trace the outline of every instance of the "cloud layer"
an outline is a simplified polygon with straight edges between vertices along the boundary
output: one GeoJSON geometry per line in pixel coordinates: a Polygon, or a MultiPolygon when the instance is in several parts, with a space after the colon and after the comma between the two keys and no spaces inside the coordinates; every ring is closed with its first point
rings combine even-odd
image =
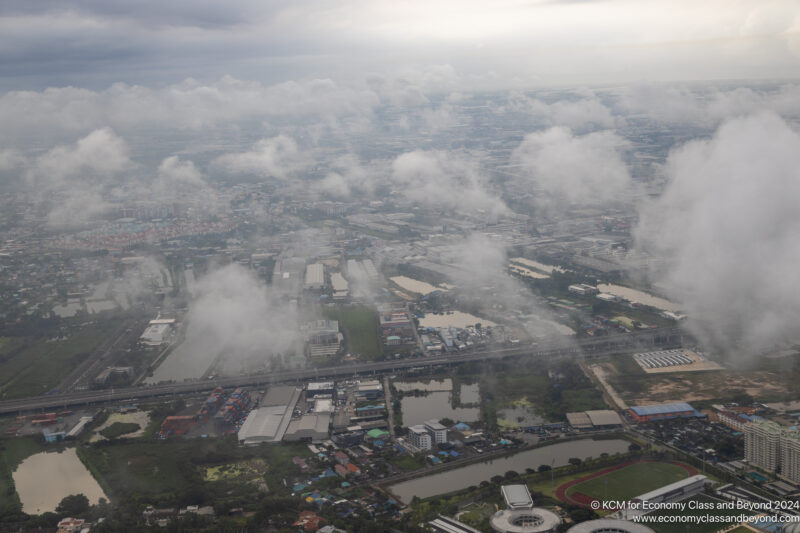
{"type": "Polygon", "coordinates": [[[800,336],[800,306],[793,288],[800,284],[800,241],[798,237],[800,218],[797,201],[800,196],[800,135],[772,112],[729,120],[708,140],[693,141],[673,151],[666,166],[669,184],[663,196],[643,210],[637,236],[638,246],[667,259],[667,269],[655,275],[696,320],[700,332],[717,346],[738,354],[760,350],[800,336]]]}
{"type": "Polygon", "coordinates": [[[624,139],[609,130],[582,135],[574,135],[569,128],[555,127],[547,130],[526,135],[522,143],[514,150],[512,157],[522,168],[522,181],[530,184],[537,192],[537,205],[553,207],[575,204],[602,203],[616,199],[631,184],[629,172],[619,152],[627,145],[624,139]]]}

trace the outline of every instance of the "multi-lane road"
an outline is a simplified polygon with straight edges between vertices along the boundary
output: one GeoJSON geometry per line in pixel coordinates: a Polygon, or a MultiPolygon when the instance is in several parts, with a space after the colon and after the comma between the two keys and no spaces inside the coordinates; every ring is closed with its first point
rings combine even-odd
{"type": "Polygon", "coordinates": [[[436,356],[365,363],[354,363],[324,368],[309,368],[243,376],[224,377],[211,380],[198,380],[105,390],[62,393],[0,402],[0,415],[32,411],[67,408],[71,406],[128,401],[203,392],[218,387],[249,387],[269,384],[390,373],[470,362],[488,361],[521,356],[540,358],[573,356],[588,358],[647,350],[655,346],[659,348],[679,346],[683,343],[683,334],[678,327],[658,328],[599,338],[542,343],[532,345],[462,353],[449,353],[436,356]]]}

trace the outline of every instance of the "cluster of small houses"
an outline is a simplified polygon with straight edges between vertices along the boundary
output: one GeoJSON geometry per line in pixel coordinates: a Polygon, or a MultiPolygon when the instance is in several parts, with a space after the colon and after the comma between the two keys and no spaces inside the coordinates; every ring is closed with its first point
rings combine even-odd
{"type": "MultiPolygon", "coordinates": [[[[321,507],[329,505],[338,516],[346,518],[354,514],[361,514],[369,516],[392,515],[398,511],[400,504],[393,499],[364,485],[357,498],[348,498],[343,495],[345,491],[366,477],[363,470],[369,462],[372,450],[362,445],[354,446],[348,453],[339,448],[331,441],[320,444],[308,444],[312,456],[306,459],[296,456],[291,459],[300,471],[293,484],[283,480],[294,494],[306,502],[321,507]],[[329,479],[336,479],[336,483],[323,483],[329,479]],[[339,485],[334,488],[324,488],[332,485],[339,485]]],[[[294,525],[301,527],[308,531],[316,531],[326,523],[312,511],[304,511],[294,525]]],[[[373,430],[369,442],[374,443],[387,438],[389,433],[373,430]]]]}

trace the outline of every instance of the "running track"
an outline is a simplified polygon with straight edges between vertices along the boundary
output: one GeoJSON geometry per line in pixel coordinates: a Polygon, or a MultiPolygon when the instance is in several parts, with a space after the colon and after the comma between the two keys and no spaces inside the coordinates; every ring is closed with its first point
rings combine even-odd
{"type": "MultiPolygon", "coordinates": [[[[649,460],[638,460],[634,461],[630,461],[601,470],[580,478],[574,479],[559,486],[556,490],[556,497],[561,501],[568,504],[588,507],[596,499],[580,492],[575,492],[567,496],[568,489],[576,485],[591,479],[605,475],[616,470],[624,468],[633,464],[645,462],[664,462],[666,461],[649,460]]],[[[680,467],[687,471],[689,477],[695,475],[699,472],[691,466],[677,461],[667,461],[669,463],[680,467]]]]}

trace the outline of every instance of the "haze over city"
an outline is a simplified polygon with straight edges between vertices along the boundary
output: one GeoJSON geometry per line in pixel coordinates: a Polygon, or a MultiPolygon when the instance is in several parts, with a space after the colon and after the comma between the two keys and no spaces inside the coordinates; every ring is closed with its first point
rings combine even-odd
{"type": "Polygon", "coordinates": [[[800,492],[800,365],[800,238],[800,5],[791,1],[634,2],[629,0],[449,1],[172,2],[8,1],[0,3],[0,486],[0,531],[160,531],[553,531],[717,531],[721,525],[688,510],[712,510],[725,527],[775,532],[778,523],[800,521],[791,503],[800,492]],[[785,501],[753,523],[724,505],[785,501]],[[617,503],[645,500],[684,504],[651,512],[617,503]]]}

